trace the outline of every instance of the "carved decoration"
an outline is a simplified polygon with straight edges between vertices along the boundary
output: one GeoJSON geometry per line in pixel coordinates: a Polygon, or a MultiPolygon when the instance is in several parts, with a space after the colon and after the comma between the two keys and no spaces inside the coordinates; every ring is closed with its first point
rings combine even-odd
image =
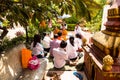
{"type": "Polygon", "coordinates": [[[110,71],[112,69],[113,59],[110,55],[108,55],[104,57],[103,60],[103,65],[102,69],[105,71],[110,71]]]}

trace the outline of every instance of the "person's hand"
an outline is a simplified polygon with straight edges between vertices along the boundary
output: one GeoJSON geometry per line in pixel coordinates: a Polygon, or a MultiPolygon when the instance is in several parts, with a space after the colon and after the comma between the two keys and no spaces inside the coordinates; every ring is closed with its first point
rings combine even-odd
{"type": "Polygon", "coordinates": [[[69,64],[69,65],[74,66],[78,65],[77,64],[77,62],[75,60],[74,62],[70,61],[69,64]]]}
{"type": "Polygon", "coordinates": [[[78,48],[77,52],[82,52],[83,51],[82,48],[78,48]]]}

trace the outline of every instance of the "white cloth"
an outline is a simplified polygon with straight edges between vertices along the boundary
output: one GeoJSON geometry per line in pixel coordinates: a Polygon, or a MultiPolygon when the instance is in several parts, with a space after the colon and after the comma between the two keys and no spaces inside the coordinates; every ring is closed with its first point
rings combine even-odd
{"type": "Polygon", "coordinates": [[[81,28],[80,26],[75,26],[74,33],[76,34],[74,35],[79,34],[84,38],[85,37],[85,33],[81,28]]]}
{"type": "Polygon", "coordinates": [[[71,59],[76,58],[78,56],[78,52],[77,51],[76,53],[77,49],[76,43],[73,47],[71,44],[69,41],[70,40],[67,40],[67,44],[66,51],[68,55],[68,58],[71,59]]]}
{"type": "Polygon", "coordinates": [[[38,42],[34,48],[33,46],[33,42],[31,45],[32,54],[35,55],[39,55],[40,53],[43,57],[44,55],[43,50],[44,52],[43,46],[39,43],[38,42]]]}
{"type": "Polygon", "coordinates": [[[54,67],[59,68],[65,67],[63,66],[66,64],[66,60],[68,60],[68,56],[65,50],[61,48],[54,48],[53,51],[54,60],[53,58],[54,63],[54,67]]]}
{"type": "Polygon", "coordinates": [[[110,5],[105,5],[103,8],[103,12],[102,19],[101,30],[105,30],[107,28],[103,25],[107,22],[108,10],[110,7],[110,5]]]}
{"type": "Polygon", "coordinates": [[[81,30],[80,26],[75,26],[75,27],[74,31],[76,35],[78,33],[81,34],[82,28],[81,30]]]}
{"type": "Polygon", "coordinates": [[[51,40],[49,36],[45,36],[42,42],[44,48],[50,48],[50,42],[51,40]]]}
{"type": "Polygon", "coordinates": [[[76,38],[75,39],[75,43],[77,47],[77,49],[79,48],[83,48],[81,47],[82,45],[82,39],[76,38]]]}
{"type": "Polygon", "coordinates": [[[65,23],[63,27],[61,24],[60,29],[66,28],[64,29],[67,29],[67,24],[65,23]]]}

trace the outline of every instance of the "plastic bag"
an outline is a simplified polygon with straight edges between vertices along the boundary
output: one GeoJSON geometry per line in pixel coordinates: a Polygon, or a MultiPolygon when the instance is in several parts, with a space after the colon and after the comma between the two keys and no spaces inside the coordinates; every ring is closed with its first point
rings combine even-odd
{"type": "Polygon", "coordinates": [[[35,56],[34,56],[31,58],[30,59],[28,63],[28,68],[31,70],[35,70],[39,68],[40,67],[40,63],[39,59],[35,56]]]}

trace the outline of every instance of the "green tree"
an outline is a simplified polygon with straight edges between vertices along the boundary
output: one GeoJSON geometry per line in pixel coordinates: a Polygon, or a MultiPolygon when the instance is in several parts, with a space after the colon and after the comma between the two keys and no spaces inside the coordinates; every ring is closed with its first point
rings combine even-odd
{"type": "MultiPolygon", "coordinates": [[[[75,14],[78,19],[79,17],[79,19],[84,17],[86,20],[90,21],[91,19],[91,17],[95,16],[99,9],[102,9],[102,6],[94,1],[95,0],[61,0],[59,1],[60,5],[59,3],[59,8],[61,11],[61,15],[65,14],[63,13],[70,14],[75,14]]],[[[57,0],[53,0],[55,1],[57,0]]]]}
{"type": "MultiPolygon", "coordinates": [[[[99,9],[101,8],[100,5],[95,2],[96,1],[90,0],[0,0],[0,19],[1,21],[8,20],[10,25],[10,27],[11,25],[12,27],[14,22],[17,26],[17,24],[20,23],[20,25],[24,27],[26,31],[26,41],[28,41],[28,37],[27,30],[29,23],[30,20],[33,25],[37,24],[36,23],[36,21],[40,21],[45,20],[49,18],[56,17],[56,18],[60,15],[64,14],[65,13],[72,14],[74,13],[77,17],[78,18],[85,17],[85,19],[90,20],[91,20],[92,13],[93,15],[97,9],[97,8],[99,9]]],[[[36,26],[34,27],[39,27],[37,26],[36,26]]]]}

